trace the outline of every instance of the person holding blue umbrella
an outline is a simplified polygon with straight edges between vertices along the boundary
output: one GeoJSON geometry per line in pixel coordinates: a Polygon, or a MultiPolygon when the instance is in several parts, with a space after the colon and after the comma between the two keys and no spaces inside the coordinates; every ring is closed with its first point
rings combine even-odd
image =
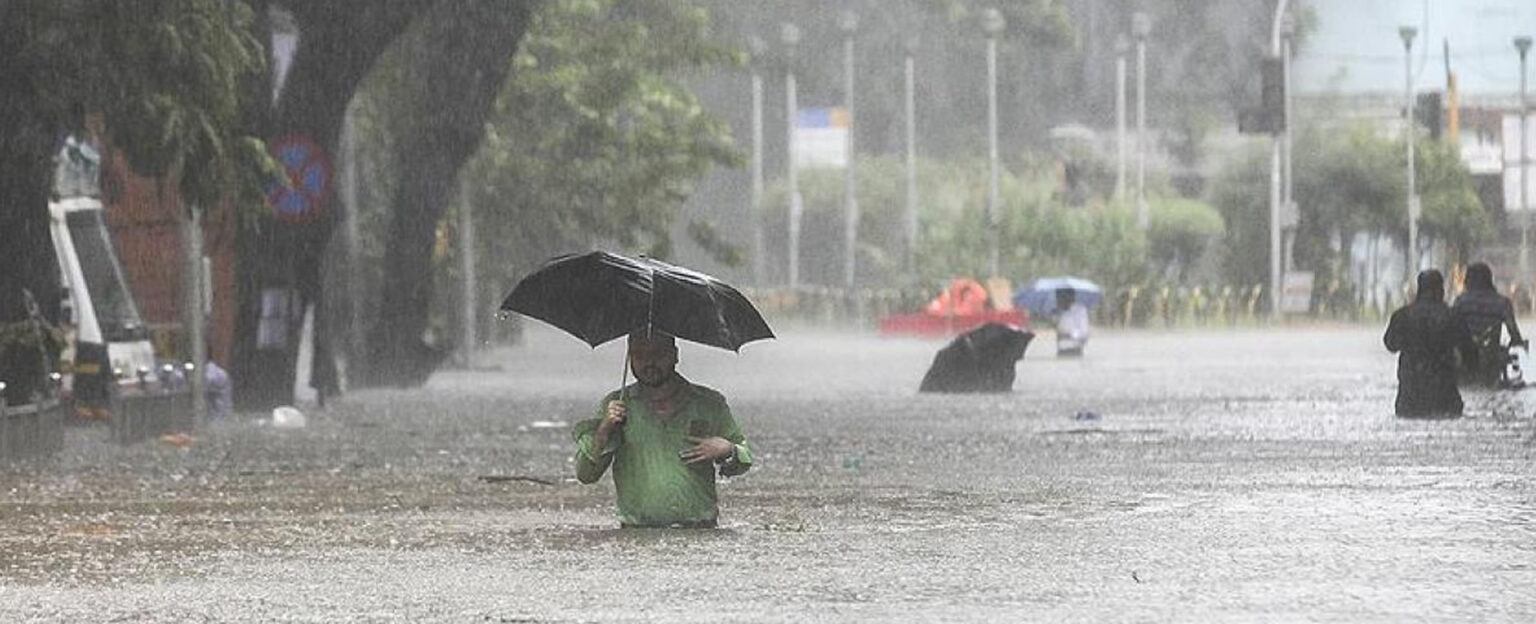
{"type": "Polygon", "coordinates": [[[1057,357],[1081,357],[1090,335],[1090,325],[1087,307],[1077,300],[1074,288],[1064,287],[1055,291],[1056,307],[1052,314],[1056,324],[1057,357]]]}
{"type": "Polygon", "coordinates": [[[1049,319],[1055,324],[1057,336],[1057,353],[1059,357],[1081,357],[1090,334],[1089,309],[1101,302],[1103,298],[1103,289],[1096,284],[1081,278],[1061,276],[1040,278],[1033,281],[1014,298],[1015,306],[1029,311],[1031,315],[1049,319]]]}

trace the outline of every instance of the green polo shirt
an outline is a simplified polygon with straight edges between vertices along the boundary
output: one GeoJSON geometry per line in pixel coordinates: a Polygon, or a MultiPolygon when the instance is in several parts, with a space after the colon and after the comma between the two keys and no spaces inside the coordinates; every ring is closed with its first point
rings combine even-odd
{"type": "Polygon", "coordinates": [[[592,449],[593,435],[610,401],[619,399],[620,391],[611,392],[599,405],[596,417],[574,425],[576,475],[582,483],[595,483],[612,464],[619,519],[628,526],[659,526],[712,523],[718,518],[715,467],[710,461],[689,465],[679,458],[679,452],[693,445],[685,437],[721,437],[736,445],[736,459],[719,466],[720,476],[733,476],[746,472],[752,465],[752,453],[723,396],[714,390],[679,379],[682,386],[675,397],[672,412],[667,418],[653,412],[646,401],[651,389],[637,383],[626,388],[628,416],[623,426],[611,433],[605,449],[592,449]]]}

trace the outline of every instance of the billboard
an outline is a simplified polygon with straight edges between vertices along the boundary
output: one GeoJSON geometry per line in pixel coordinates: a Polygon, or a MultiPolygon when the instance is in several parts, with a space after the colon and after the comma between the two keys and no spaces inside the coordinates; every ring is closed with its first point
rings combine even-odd
{"type": "MultiPolygon", "coordinates": [[[[1503,171],[1503,183],[1504,205],[1507,212],[1525,212],[1530,210],[1532,206],[1521,206],[1521,189],[1522,177],[1521,164],[1520,116],[1516,113],[1505,114],[1502,121],[1503,171]]],[[[1528,203],[1536,204],[1536,167],[1530,162],[1526,162],[1523,179],[1528,203]]],[[[1527,160],[1536,160],[1536,129],[1536,116],[1527,118],[1526,138],[1527,160]]]]}
{"type": "Polygon", "coordinates": [[[848,165],[848,134],[850,125],[846,109],[839,107],[823,108],[803,108],[798,111],[794,136],[794,163],[797,169],[816,168],[842,168],[848,165]]]}

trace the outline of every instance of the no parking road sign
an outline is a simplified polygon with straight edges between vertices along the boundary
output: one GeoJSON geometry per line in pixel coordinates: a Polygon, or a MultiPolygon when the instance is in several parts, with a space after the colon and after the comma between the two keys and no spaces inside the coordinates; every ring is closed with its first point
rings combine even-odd
{"type": "Polygon", "coordinates": [[[306,134],[292,134],[274,140],[269,146],[274,156],[283,166],[289,185],[272,184],[268,191],[268,199],[279,221],[290,223],[308,223],[321,214],[328,199],[332,177],[332,164],[322,147],[306,134]]]}

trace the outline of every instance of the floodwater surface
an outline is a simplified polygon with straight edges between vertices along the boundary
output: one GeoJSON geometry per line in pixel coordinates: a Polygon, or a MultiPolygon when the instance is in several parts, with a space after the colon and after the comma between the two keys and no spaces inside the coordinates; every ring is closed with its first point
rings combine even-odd
{"type": "Polygon", "coordinates": [[[1201,333],[1100,332],[1082,360],[1055,360],[1048,333],[1029,349],[1011,395],[921,396],[914,391],[940,343],[781,328],[782,339],[748,345],[738,355],[684,344],[680,371],[725,393],[759,457],[752,472],[721,484],[721,530],[619,530],[609,481],[584,487],[571,480],[569,424],[594,412],[599,398],[621,381],[622,342],[594,350],[553,330],[534,325],[523,346],[484,354],[485,370],[440,372],[424,389],[360,391],[309,417],[307,429],[274,429],[251,418],[215,423],[184,448],[153,442],[123,448],[107,442],[105,429],[74,428],[57,458],[0,468],[0,621],[256,622],[927,621],[1529,622],[1536,616],[1536,487],[1532,481],[1534,391],[1467,393],[1468,415],[1458,420],[1420,421],[1393,418],[1394,358],[1382,350],[1379,329],[1262,330],[1201,333]]]}

